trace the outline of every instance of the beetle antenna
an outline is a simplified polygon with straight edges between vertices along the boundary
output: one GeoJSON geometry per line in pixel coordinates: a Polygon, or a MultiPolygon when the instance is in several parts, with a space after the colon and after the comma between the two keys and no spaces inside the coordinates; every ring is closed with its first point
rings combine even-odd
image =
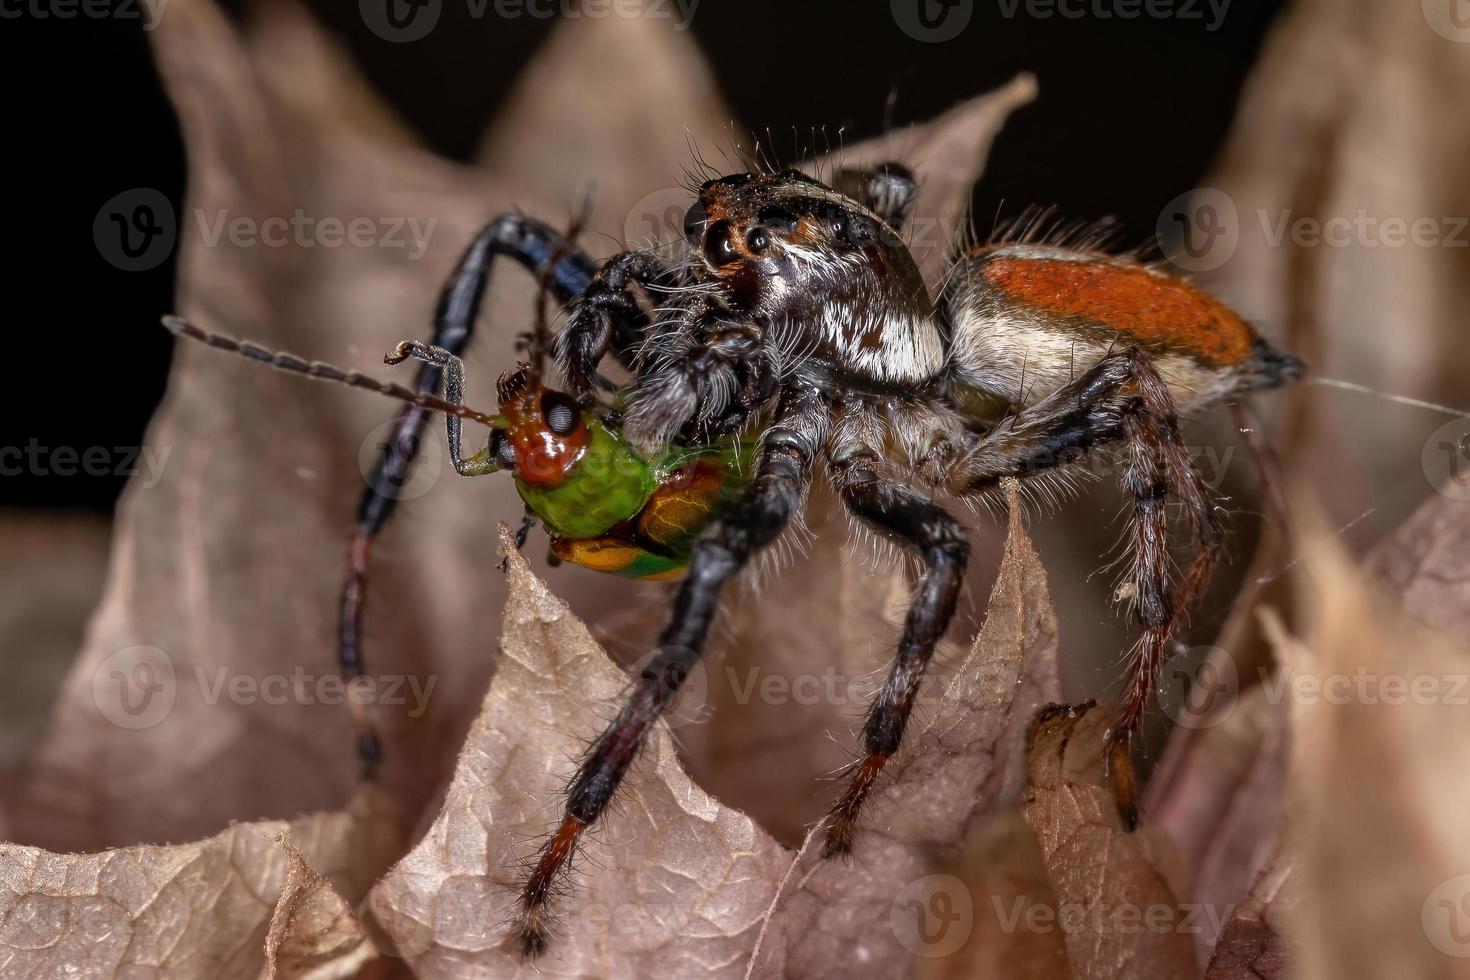
{"type": "Polygon", "coordinates": [[[419,391],[319,361],[309,361],[287,352],[273,352],[257,344],[206,331],[187,321],[174,316],[165,316],[162,320],[163,326],[176,336],[183,337],[281,370],[320,380],[332,381],[374,392],[424,408],[439,411],[493,427],[504,424],[503,420],[463,405],[456,405],[428,392],[419,391]]]}

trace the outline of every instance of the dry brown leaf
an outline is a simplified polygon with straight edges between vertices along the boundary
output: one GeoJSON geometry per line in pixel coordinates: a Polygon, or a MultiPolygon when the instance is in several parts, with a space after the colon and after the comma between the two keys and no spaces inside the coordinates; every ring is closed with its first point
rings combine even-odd
{"type": "Polygon", "coordinates": [[[1028,753],[1029,785],[1024,813],[1038,840],[1058,906],[1056,923],[1061,925],[1076,978],[1140,977],[1185,978],[1198,975],[1190,933],[1197,925],[1195,913],[1175,897],[1162,870],[1167,841],[1147,825],[1131,835],[1122,829],[1113,798],[1102,786],[1102,746],[1109,718],[1106,708],[1055,705],[1041,711],[1032,727],[1028,753]]]}
{"type": "Polygon", "coordinates": [[[1402,604],[1405,610],[1429,627],[1463,636],[1470,635],[1470,502],[1444,495],[1430,497],[1396,533],[1378,545],[1365,557],[1365,570],[1382,580],[1383,584],[1402,604]]]}
{"type": "Polygon", "coordinates": [[[327,980],[358,975],[378,956],[348,904],[327,879],[314,870],[283,834],[277,840],[287,859],[286,877],[273,911],[265,941],[266,962],[269,980],[327,980]]]}
{"type": "MultiPolygon", "coordinates": [[[[1199,677],[1221,685],[1208,713],[1183,715],[1190,726],[1178,728],[1162,763],[1148,784],[1145,809],[1149,823],[1166,835],[1187,865],[1187,881],[1172,881],[1175,891],[1213,914],[1200,916],[1193,937],[1199,963],[1208,963],[1226,919],[1277,849],[1289,750],[1284,704],[1270,698],[1260,683],[1239,691],[1237,684],[1211,680],[1226,675],[1206,672],[1199,677]]],[[[1215,650],[1216,669],[1225,650],[1215,650]]]]}
{"type": "MultiPolygon", "coordinates": [[[[960,857],[952,865],[941,863],[935,871],[951,874],[961,882],[974,902],[974,928],[960,948],[950,955],[920,958],[916,975],[921,980],[968,980],[979,977],[995,977],[1010,980],[1050,980],[1072,976],[1063,930],[1058,927],[1026,928],[1028,914],[1036,922],[1053,922],[1057,903],[1037,839],[1020,810],[1012,808],[980,823],[972,832],[960,857]]],[[[937,922],[932,928],[942,941],[937,922]]]]}
{"type": "MultiPolygon", "coordinates": [[[[918,901],[920,914],[936,888],[949,895],[944,876],[929,873],[934,858],[958,850],[974,817],[1016,798],[1024,774],[1020,751],[1026,725],[1035,708],[1056,694],[1057,627],[1044,571],[1026,535],[1013,485],[1007,546],[983,626],[964,658],[926,686],[941,693],[931,706],[923,706],[900,753],[890,762],[881,791],[864,814],[865,825],[850,867],[820,860],[810,839],[795,860],[771,913],[753,973],[758,976],[839,977],[861,970],[887,974],[901,972],[914,956],[948,956],[964,945],[958,929],[944,929],[937,942],[926,938],[924,923],[910,917],[908,901],[918,901]]],[[[974,906],[962,884],[948,900],[974,906]]],[[[972,918],[961,926],[967,934],[972,918]]]]}
{"type": "Polygon", "coordinates": [[[283,835],[294,842],[301,858],[330,878],[347,901],[360,901],[372,880],[362,869],[385,861],[401,847],[395,811],[376,790],[359,795],[347,812],[313,814],[288,823],[273,821],[234,825],[219,834],[195,843],[162,846],[142,845],[90,854],[60,854],[12,844],[0,845],[0,972],[15,977],[154,975],[249,980],[263,974],[266,966],[265,942],[275,903],[288,883],[292,858],[276,839],[283,835]]]}
{"type": "Polygon", "coordinates": [[[11,511],[0,512],[0,675],[6,679],[0,695],[0,799],[0,839],[9,838],[5,809],[18,784],[15,774],[43,732],[51,705],[81,642],[86,622],[102,593],[109,537],[107,522],[100,516],[11,511]]]}
{"type": "Polygon", "coordinates": [[[1294,955],[1290,945],[1288,919],[1301,900],[1298,890],[1299,880],[1288,858],[1271,863],[1258,875],[1246,899],[1235,911],[1215,946],[1206,975],[1206,980],[1269,980],[1291,976],[1290,968],[1294,955]]]}
{"type": "MultiPolygon", "coordinates": [[[[1464,311],[1470,303],[1470,254],[1458,216],[1470,213],[1470,122],[1457,95],[1470,81],[1470,51],[1450,3],[1382,3],[1377,0],[1298,0],[1279,18],[1245,90],[1230,141],[1206,185],[1224,193],[1199,199],[1201,224],[1218,215],[1204,262],[1220,265],[1207,282],[1249,319],[1291,338],[1292,347],[1317,374],[1454,405],[1470,405],[1470,341],[1464,328],[1464,311]],[[1431,222],[1430,242],[1396,243],[1391,222],[1431,222]],[[1328,221],[1351,230],[1313,237],[1328,221]]],[[[1326,502],[1334,527],[1359,518],[1346,536],[1357,548],[1389,534],[1416,506],[1426,487],[1420,454],[1444,417],[1361,394],[1300,386],[1290,397],[1292,422],[1303,430],[1283,462],[1289,475],[1310,483],[1326,502]]]]}
{"type": "Polygon", "coordinates": [[[575,759],[626,691],[626,677],[607,658],[579,620],[532,574],[504,531],[510,587],[495,678],[463,750],[441,812],[426,835],[377,887],[368,907],[417,972],[437,977],[535,975],[659,976],[739,975],[785,862],[780,846],[747,817],[723,806],[695,785],[680,767],[667,727],[658,726],[643,757],[620,788],[618,804],[583,847],[571,897],[557,905],[565,914],[549,950],[534,966],[523,965],[506,926],[528,848],[550,827],[575,759]]]}
{"type": "MultiPolygon", "coordinates": [[[[1292,640],[1274,615],[1267,624],[1286,678],[1278,693],[1289,704],[1293,737],[1291,777],[1288,784],[1293,846],[1287,854],[1303,896],[1289,919],[1300,955],[1293,975],[1311,979],[1349,975],[1439,977],[1470,975],[1462,916],[1470,889],[1470,848],[1463,832],[1463,815],[1470,804],[1470,719],[1463,702],[1470,661],[1463,634],[1428,629],[1355,567],[1320,517],[1313,515],[1302,534],[1304,591],[1312,597],[1304,639],[1292,640]]],[[[1465,556],[1413,538],[1443,530],[1438,520],[1415,518],[1387,552],[1436,555],[1422,566],[1429,580],[1422,589],[1412,576],[1399,582],[1409,595],[1458,599],[1464,592],[1449,580],[1434,581],[1441,573],[1464,574],[1465,556]]],[[[1421,611],[1420,617],[1454,619],[1464,613],[1421,611]]],[[[1426,507],[1430,514],[1444,506],[1435,501],[1426,507]]]]}

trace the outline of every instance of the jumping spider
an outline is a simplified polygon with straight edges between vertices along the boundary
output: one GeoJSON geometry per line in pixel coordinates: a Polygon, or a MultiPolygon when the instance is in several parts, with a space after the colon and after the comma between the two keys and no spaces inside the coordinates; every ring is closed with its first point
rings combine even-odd
{"type": "MultiPolygon", "coordinates": [[[[1181,440],[1177,419],[1301,375],[1300,361],[1275,351],[1227,306],[1176,277],[1086,242],[1001,240],[960,255],[933,299],[899,233],[916,197],[913,176],[900,164],[841,172],[827,185],[797,170],[734,174],[705,181],[686,216],[681,261],[635,249],[596,263],[552,227],[521,215],[498,216],[475,237],[439,298],[432,345],[405,341],[389,360],[422,360],[414,391],[243,344],[244,354],[279,366],[387,392],[409,401],[360,505],[341,604],[340,663],[349,679],[362,674],[361,627],[371,544],[389,517],[430,409],[445,411],[452,460],[461,474],[514,470],[523,489],[535,480],[525,446],[540,446],[536,473],[569,474],[579,458],[577,425],[602,425],[648,461],[677,448],[713,444],[754,427],[754,456],[736,491],[690,520],[688,550],[669,559],[686,570],[653,657],[615,718],[587,750],[566,793],[562,822],[544,842],[521,890],[517,940],[525,955],[539,954],[548,940],[549,897],[584,831],[600,818],[677,685],[701,654],[725,584],[799,516],[815,471],[821,470],[852,518],[914,554],[922,564],[891,669],[869,710],[845,790],[825,820],[824,856],[850,852],[859,815],[885,764],[897,752],[929,659],[952,617],[970,552],[965,531],[933,498],[936,493],[963,499],[991,492],[1003,478],[1052,480],[1087,452],[1111,443],[1121,446],[1121,485],[1132,499],[1128,568],[1119,592],[1140,624],[1125,701],[1107,740],[1107,767],[1124,823],[1136,826],[1139,800],[1129,752],[1167,643],[1211,573],[1223,540],[1215,505],[1181,440]],[[569,315],[552,348],[569,394],[502,381],[502,416],[488,416],[461,405],[462,364],[495,257],[508,256],[535,273],[569,315]],[[1172,567],[1165,507],[1171,497],[1182,505],[1198,548],[1180,578],[1172,567]],[[460,447],[463,417],[492,426],[486,450],[466,459],[460,447]],[[598,371],[609,352],[632,377],[617,387],[598,371]],[[513,425],[531,425],[531,443],[515,443],[513,425]],[[600,391],[618,391],[617,412],[600,402],[600,391]],[[529,398],[528,408],[513,415],[505,401],[529,398]]],[[[377,769],[380,748],[364,707],[354,708],[364,775],[377,769]]],[[[243,346],[174,321],[173,330],[223,346],[243,346]]]]}

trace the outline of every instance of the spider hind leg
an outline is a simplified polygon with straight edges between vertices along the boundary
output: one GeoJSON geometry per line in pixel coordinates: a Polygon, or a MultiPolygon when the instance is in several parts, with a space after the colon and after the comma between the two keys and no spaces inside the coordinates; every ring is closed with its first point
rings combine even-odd
{"type": "Polygon", "coordinates": [[[1108,734],[1105,752],[1110,781],[1124,825],[1133,830],[1139,819],[1138,787],[1130,751],[1167,648],[1186,617],[1187,609],[1203,590],[1223,547],[1223,533],[1209,489],[1193,464],[1180,432],[1177,413],[1168,387],[1144,352],[1131,348],[1111,354],[1048,397],[1004,421],[978,440],[956,467],[952,487],[961,494],[988,493],[1004,477],[1043,478],[1104,444],[1121,443],[1123,455],[1120,483],[1132,502],[1127,540],[1130,565],[1118,594],[1128,602],[1142,632],[1129,654],[1130,673],[1119,716],[1108,734]],[[1175,579],[1166,505],[1171,498],[1182,505],[1198,546],[1180,581],[1175,579]]]}

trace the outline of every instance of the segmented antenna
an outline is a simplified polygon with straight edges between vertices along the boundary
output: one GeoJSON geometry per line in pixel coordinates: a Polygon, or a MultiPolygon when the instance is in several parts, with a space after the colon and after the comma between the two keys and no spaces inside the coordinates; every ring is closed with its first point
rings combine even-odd
{"type": "Polygon", "coordinates": [[[493,427],[504,424],[503,420],[463,405],[456,405],[427,392],[421,392],[319,361],[309,361],[287,352],[273,352],[254,343],[206,331],[189,322],[175,316],[165,316],[161,323],[173,334],[285,371],[320,380],[332,381],[374,392],[421,407],[446,413],[493,427]]]}

